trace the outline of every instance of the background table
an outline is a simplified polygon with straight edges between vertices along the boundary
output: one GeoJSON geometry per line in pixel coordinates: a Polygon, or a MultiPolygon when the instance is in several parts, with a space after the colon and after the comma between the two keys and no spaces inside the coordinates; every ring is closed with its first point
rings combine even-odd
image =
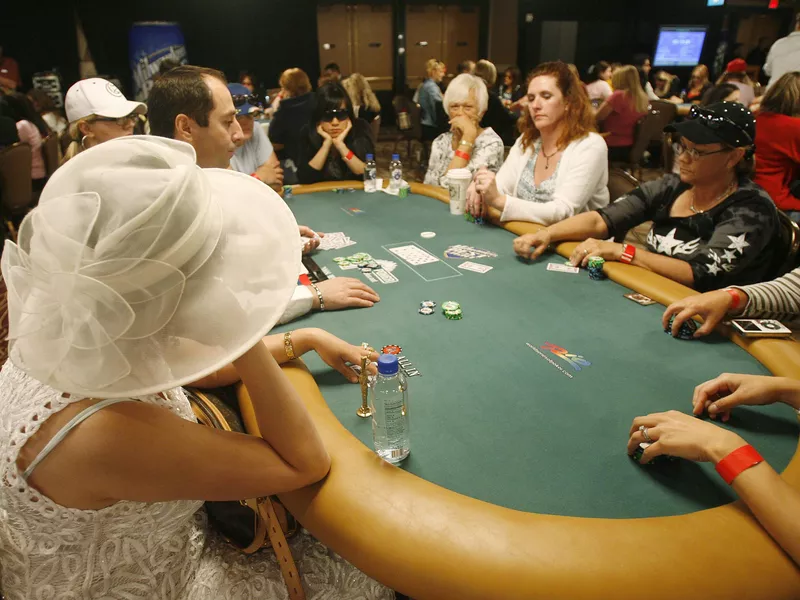
{"type": "MultiPolygon", "coordinates": [[[[396,263],[397,284],[372,284],[383,298],[374,308],[312,315],[290,327],[319,326],[355,343],[398,344],[423,375],[409,379],[412,452],[400,468],[387,465],[371,452],[371,423],[355,416],[361,392],[313,355],[306,360],[316,382],[299,365],[286,369],[306,399],[335,461],[326,482],[285,496],[285,501],[306,527],[369,574],[415,598],[583,598],[639,596],[644,588],[651,597],[794,597],[800,585],[797,569],[741,507],[710,466],[681,461],[662,467],[640,467],[627,458],[625,444],[631,421],[637,415],[674,408],[689,413],[693,386],[725,371],[764,374],[770,372],[744,349],[748,348],[772,369],[799,372],[796,343],[772,340],[736,345],[720,335],[692,342],[670,338],[660,327],[661,305],[643,307],[622,297],[629,289],[613,281],[592,282],[584,271],[577,275],[545,271],[547,262],[564,263],[563,256],[549,255],[532,265],[513,256],[510,232],[491,226],[476,226],[449,214],[446,204],[416,193],[404,199],[383,194],[315,192],[326,185],[300,187],[288,201],[299,222],[324,231],[344,231],[359,243],[342,250],[316,253],[315,260],[338,276],[365,277],[357,271],[340,271],[332,258],[362,252],[396,263]],[[457,268],[465,259],[445,259],[444,250],[459,243],[498,253],[497,258],[470,259],[494,268],[481,275],[457,268]],[[407,242],[423,247],[442,260],[434,264],[409,267],[386,249],[407,242]],[[445,299],[461,303],[465,319],[448,322],[439,310],[445,299]],[[570,361],[546,348],[551,343],[590,363],[576,370],[570,361]],[[439,303],[434,316],[416,312],[422,299],[439,303]],[[436,238],[421,239],[421,231],[436,231],[436,238]],[[713,575],[725,563],[724,578],[713,575]]],[[[737,409],[731,424],[778,470],[785,468],[797,447],[797,419],[787,406],[737,409]]],[[[691,291],[633,266],[608,264],[610,275],[665,303],[691,291]]],[[[414,185],[414,190],[444,200],[443,190],[414,185]]],[[[509,226],[519,232],[536,226],[516,223],[509,226]]],[[[792,464],[793,484],[800,479],[792,464]]]]}

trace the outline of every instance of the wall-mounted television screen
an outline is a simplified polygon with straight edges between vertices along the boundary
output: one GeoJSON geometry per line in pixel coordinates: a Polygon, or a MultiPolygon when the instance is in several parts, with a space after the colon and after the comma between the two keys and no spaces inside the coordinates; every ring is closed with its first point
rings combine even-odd
{"type": "Polygon", "coordinates": [[[699,26],[664,26],[660,28],[653,62],[653,66],[663,67],[672,66],[684,67],[698,65],[706,36],[706,28],[699,26]]]}
{"type": "Polygon", "coordinates": [[[725,0],[707,0],[707,6],[711,7],[716,6],[722,6],[725,4],[725,0]]]}

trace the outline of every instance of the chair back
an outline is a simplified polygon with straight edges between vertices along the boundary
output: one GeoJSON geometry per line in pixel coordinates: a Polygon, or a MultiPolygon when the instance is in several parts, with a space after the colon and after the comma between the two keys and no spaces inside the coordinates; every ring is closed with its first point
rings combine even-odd
{"type": "Polygon", "coordinates": [[[800,226],[790,218],[782,211],[778,209],[779,220],[787,250],[779,266],[775,276],[780,276],[792,270],[797,266],[798,254],[800,250],[800,226]]]}
{"type": "Polygon", "coordinates": [[[410,108],[409,112],[411,124],[411,128],[408,133],[410,138],[416,140],[422,140],[421,108],[419,104],[412,102],[410,104],[410,108]]]}
{"type": "Polygon", "coordinates": [[[32,191],[31,166],[32,160],[32,151],[29,144],[20,142],[7,147],[0,152],[0,200],[2,204],[2,209],[6,216],[24,214],[31,205],[33,200],[32,191]]]}
{"type": "Polygon", "coordinates": [[[377,144],[379,134],[380,130],[381,120],[381,116],[377,115],[370,123],[370,129],[374,144],[377,144]]]}
{"type": "Polygon", "coordinates": [[[403,95],[398,95],[393,98],[392,103],[395,113],[397,127],[402,133],[412,128],[410,117],[411,105],[415,104],[403,95]]]}
{"type": "Polygon", "coordinates": [[[663,129],[677,118],[677,105],[667,101],[659,100],[655,100],[651,102],[651,109],[657,113],[656,121],[653,125],[654,137],[650,140],[660,144],[663,138],[663,129]]]}
{"type": "Polygon", "coordinates": [[[58,168],[60,159],[59,154],[59,139],[57,133],[51,133],[43,140],[42,149],[47,175],[49,178],[55,171],[58,168]]]}
{"type": "Polygon", "coordinates": [[[640,182],[634,177],[622,169],[618,168],[610,168],[608,176],[608,182],[607,186],[609,193],[611,204],[631,192],[635,189],[640,186],[640,182]]]}
{"type": "Polygon", "coordinates": [[[641,164],[645,152],[654,136],[662,131],[663,127],[657,111],[651,108],[637,123],[634,135],[634,143],[631,149],[630,161],[631,165],[638,168],[641,164]]]}

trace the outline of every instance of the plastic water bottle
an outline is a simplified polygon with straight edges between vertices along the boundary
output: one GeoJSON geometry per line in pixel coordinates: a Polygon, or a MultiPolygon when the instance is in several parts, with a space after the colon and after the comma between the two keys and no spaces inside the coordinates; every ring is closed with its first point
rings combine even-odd
{"type": "Polygon", "coordinates": [[[378,361],[378,374],[377,379],[371,390],[373,438],[376,453],[385,460],[391,463],[397,463],[405,459],[410,451],[410,429],[407,380],[399,371],[397,355],[383,354],[378,361]]]}
{"type": "Polygon", "coordinates": [[[396,193],[399,192],[402,182],[402,165],[400,159],[399,154],[392,154],[392,158],[389,169],[390,171],[390,175],[389,190],[396,193]]]}
{"type": "Polygon", "coordinates": [[[372,192],[376,191],[376,183],[377,169],[373,154],[367,154],[366,159],[364,175],[364,192],[372,192]]]}

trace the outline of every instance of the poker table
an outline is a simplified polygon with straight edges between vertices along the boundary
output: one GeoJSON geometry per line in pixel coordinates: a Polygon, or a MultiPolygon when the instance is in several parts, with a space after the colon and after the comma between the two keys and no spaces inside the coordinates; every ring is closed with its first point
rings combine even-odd
{"type": "MultiPolygon", "coordinates": [[[[359,183],[297,186],[287,202],[299,222],[325,232],[343,231],[357,243],[344,249],[316,252],[314,261],[334,276],[367,277],[357,269],[343,271],[333,259],[361,252],[396,264],[393,283],[370,283],[382,298],[373,308],[310,315],[276,331],[319,326],[355,344],[366,341],[376,348],[395,343],[421,374],[408,378],[412,453],[398,468],[383,461],[372,452],[371,421],[356,416],[361,391],[311,353],[283,368],[304,400],[332,456],[331,472],[323,482],[280,497],[307,529],[370,576],[414,598],[536,598],[577,600],[583,598],[797,598],[800,594],[800,572],[708,465],[679,460],[659,465],[639,466],[625,454],[629,429],[634,416],[673,409],[690,413],[693,387],[724,372],[800,376],[800,349],[795,341],[738,339],[725,328],[703,340],[684,341],[666,335],[659,324],[664,305],[694,292],[636,266],[606,263],[607,281],[593,281],[583,269],[579,274],[547,271],[547,263],[563,263],[576,244],[566,242],[534,263],[516,258],[511,247],[515,235],[539,229],[535,224],[514,222],[477,225],[450,214],[445,190],[414,183],[407,198],[364,193],[359,183]],[[388,249],[412,244],[440,260],[409,265],[388,249]],[[461,303],[463,320],[447,320],[439,308],[448,299],[461,303]],[[622,296],[635,289],[660,303],[644,307],[622,296]],[[470,246],[481,258],[448,257],[448,247],[470,246]],[[484,274],[458,268],[466,259],[493,268],[484,274]],[[424,299],[438,303],[432,316],[417,312],[424,299]]],[[[792,486],[800,487],[797,414],[785,405],[736,409],[729,425],[755,446],[792,486]]],[[[244,411],[252,431],[256,429],[252,413],[244,411]]]]}

